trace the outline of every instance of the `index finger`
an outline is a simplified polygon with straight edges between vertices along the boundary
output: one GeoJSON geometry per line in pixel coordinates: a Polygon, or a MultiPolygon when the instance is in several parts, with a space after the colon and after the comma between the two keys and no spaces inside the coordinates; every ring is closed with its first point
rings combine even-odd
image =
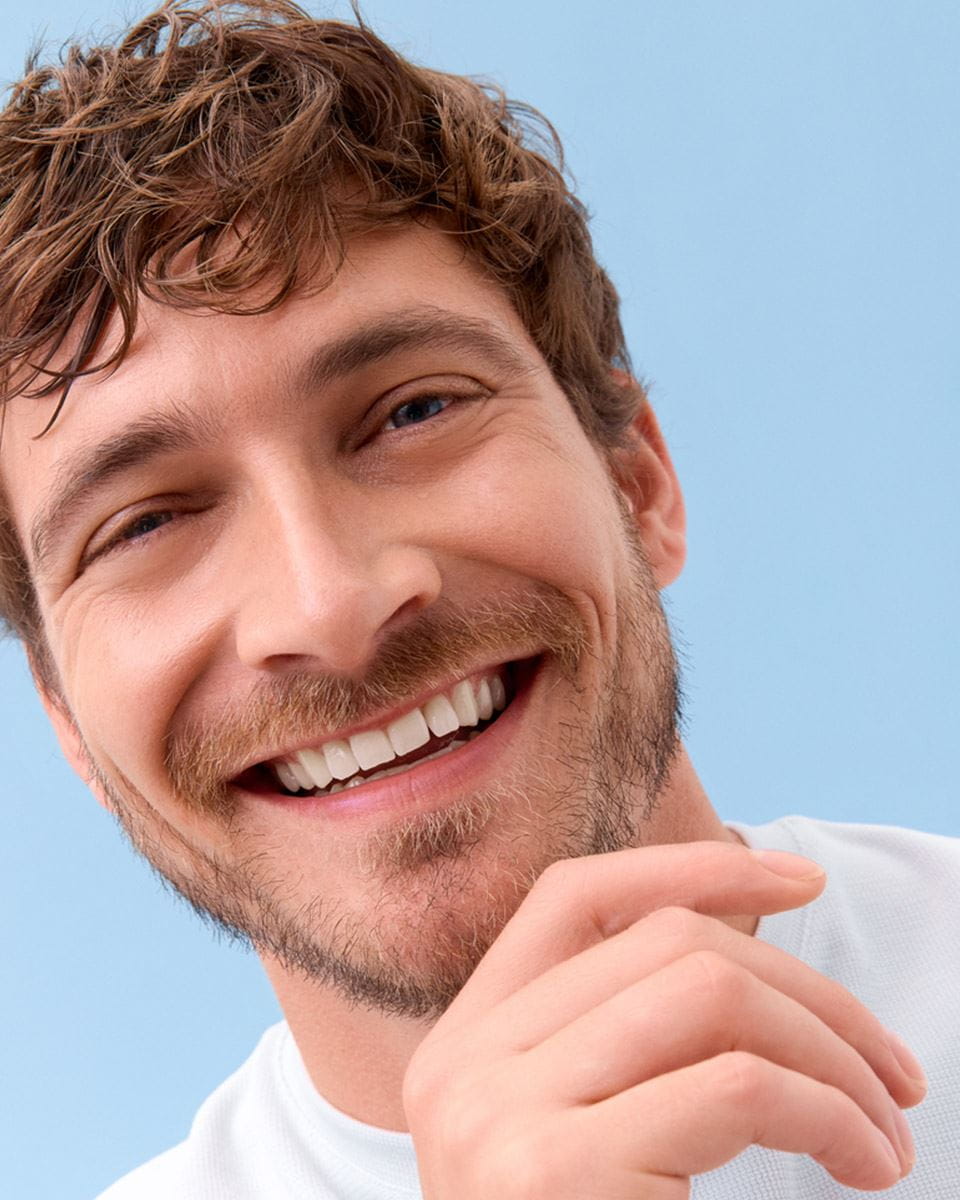
{"type": "Polygon", "coordinates": [[[825,884],[825,872],[809,859],[782,851],[753,851],[738,843],[708,841],[643,847],[560,861],[542,874],[439,1023],[447,1027],[482,1013],[556,964],[621,931],[658,908],[679,905],[709,916],[766,915],[802,906],[817,897],[825,884]]]}

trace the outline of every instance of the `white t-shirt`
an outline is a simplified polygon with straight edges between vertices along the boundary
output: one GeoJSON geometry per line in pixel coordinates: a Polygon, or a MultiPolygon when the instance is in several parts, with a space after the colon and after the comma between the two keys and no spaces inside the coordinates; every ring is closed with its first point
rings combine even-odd
{"type": "MultiPolygon", "coordinates": [[[[928,1097],[909,1115],[919,1154],[912,1175],[885,1194],[900,1200],[947,1200],[960,1190],[960,840],[877,826],[839,825],[791,816],[761,827],[733,826],[751,846],[793,850],[813,858],[828,871],[828,887],[821,898],[805,908],[761,919],[757,935],[843,983],[891,1028],[902,1035],[923,1064],[930,1082],[928,1097]]],[[[314,1089],[286,1024],[269,1028],[249,1060],[202,1104],[187,1139],[110,1187],[99,1200],[420,1200],[416,1162],[410,1137],[362,1124],[331,1107],[314,1089]]],[[[725,1167],[694,1179],[691,1200],[833,1200],[865,1194],[839,1186],[819,1165],[806,1158],[753,1147],[725,1167]]]]}

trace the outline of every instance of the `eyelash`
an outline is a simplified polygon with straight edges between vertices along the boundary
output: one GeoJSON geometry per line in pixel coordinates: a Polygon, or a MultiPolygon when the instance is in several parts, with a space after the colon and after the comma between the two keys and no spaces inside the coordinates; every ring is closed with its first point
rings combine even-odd
{"type": "MultiPolygon", "coordinates": [[[[388,415],[381,428],[385,428],[388,422],[394,418],[402,409],[415,406],[424,406],[432,401],[445,402],[445,407],[438,413],[427,417],[426,421],[432,420],[434,415],[442,415],[452,405],[461,398],[439,393],[433,392],[414,396],[396,405],[389,411],[388,415]]],[[[417,425],[425,423],[424,421],[417,421],[412,424],[417,425]]],[[[393,432],[399,432],[398,428],[394,426],[393,432]]],[[[400,428],[405,428],[410,426],[401,426],[400,428]]]]}
{"type": "MultiPolygon", "coordinates": [[[[479,398],[474,395],[461,395],[438,391],[428,391],[405,399],[390,409],[378,432],[398,433],[405,429],[428,423],[436,418],[441,417],[459,402],[479,398]],[[434,401],[442,403],[443,408],[419,421],[413,421],[408,425],[389,428],[388,422],[404,409],[415,406],[424,406],[434,401]]],[[[125,544],[141,543],[149,539],[180,516],[190,513],[171,509],[148,510],[140,513],[120,527],[105,543],[91,555],[86,555],[81,565],[82,570],[98,559],[120,548],[125,544]],[[155,518],[164,518],[153,528],[140,533],[134,532],[138,524],[150,521],[155,518]]]]}
{"type": "Polygon", "coordinates": [[[178,515],[188,515],[189,511],[178,514],[177,510],[169,508],[143,511],[125,523],[111,535],[105,543],[91,554],[86,554],[80,565],[82,570],[97,560],[120,548],[126,543],[139,543],[148,539],[169,523],[178,515]],[[137,526],[154,518],[164,518],[152,529],[138,534],[134,532],[137,526]]]}

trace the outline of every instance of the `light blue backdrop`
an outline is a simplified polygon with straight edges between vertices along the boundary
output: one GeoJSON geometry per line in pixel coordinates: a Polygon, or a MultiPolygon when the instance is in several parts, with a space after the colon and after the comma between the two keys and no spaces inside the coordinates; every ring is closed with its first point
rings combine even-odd
{"type": "MultiPolygon", "coordinates": [[[[635,364],[648,379],[688,493],[690,566],[668,601],[686,657],[690,749],[722,814],[757,822],[792,810],[839,819],[894,822],[960,835],[954,776],[960,666],[957,641],[960,357],[958,283],[960,7],[951,1],[809,0],[805,3],[595,0],[571,10],[528,0],[369,0],[365,12],[376,28],[415,58],[450,70],[488,75],[550,114],[566,141],[572,169],[593,212],[598,251],[620,286],[635,364]]],[[[2,738],[8,831],[0,847],[6,980],[1,996],[5,1114],[0,1126],[5,1195],[38,1200],[87,1199],[119,1174],[181,1137],[198,1102],[242,1058],[277,1010],[255,960],[217,943],[122,846],[114,829],[59,759],[15,646],[2,648],[2,738]]],[[[16,77],[26,45],[40,33],[52,40],[144,10],[103,0],[4,0],[0,79],[16,77]]]]}

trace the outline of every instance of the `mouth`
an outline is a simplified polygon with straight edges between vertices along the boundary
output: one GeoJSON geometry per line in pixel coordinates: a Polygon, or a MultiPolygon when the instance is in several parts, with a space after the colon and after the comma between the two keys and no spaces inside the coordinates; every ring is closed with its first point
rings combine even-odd
{"type": "Polygon", "coordinates": [[[539,658],[505,663],[468,676],[383,724],[343,737],[329,737],[322,742],[255,765],[230,782],[235,786],[256,794],[291,799],[319,799],[391,777],[405,775],[424,764],[453,754],[484,736],[530,685],[540,662],[539,658]]]}

